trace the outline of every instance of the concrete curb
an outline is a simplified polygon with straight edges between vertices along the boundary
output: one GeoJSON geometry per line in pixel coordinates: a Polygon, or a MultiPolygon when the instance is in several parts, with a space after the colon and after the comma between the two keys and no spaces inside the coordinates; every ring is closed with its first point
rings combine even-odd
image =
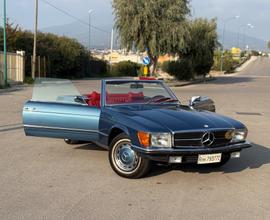
{"type": "Polygon", "coordinates": [[[167,83],[166,84],[170,87],[182,87],[192,85],[204,83],[210,82],[215,80],[217,79],[213,77],[209,77],[211,78],[200,79],[188,82],[189,81],[183,82],[167,83]]]}
{"type": "Polygon", "coordinates": [[[248,61],[244,63],[239,67],[235,69],[236,74],[238,72],[244,71],[243,70],[253,62],[257,60],[259,58],[256,56],[252,56],[248,61]]]}
{"type": "Polygon", "coordinates": [[[9,88],[1,89],[0,90],[0,94],[8,93],[13,92],[20,91],[24,89],[25,88],[29,87],[29,85],[15,85],[17,86],[13,86],[9,88]]]}

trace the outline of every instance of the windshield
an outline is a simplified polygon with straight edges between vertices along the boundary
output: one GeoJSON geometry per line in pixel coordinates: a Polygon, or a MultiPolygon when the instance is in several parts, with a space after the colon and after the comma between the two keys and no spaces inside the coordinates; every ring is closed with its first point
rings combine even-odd
{"type": "Polygon", "coordinates": [[[79,92],[70,80],[60,79],[41,78],[37,79],[36,79],[33,91],[32,101],[51,102],[69,103],[76,104],[75,99],[76,96],[80,96],[79,92]]]}
{"type": "Polygon", "coordinates": [[[174,95],[170,91],[167,87],[165,87],[163,83],[159,81],[127,81],[129,82],[123,81],[110,81],[106,83],[106,105],[116,105],[139,104],[155,104],[174,103],[178,101],[174,95]]]}

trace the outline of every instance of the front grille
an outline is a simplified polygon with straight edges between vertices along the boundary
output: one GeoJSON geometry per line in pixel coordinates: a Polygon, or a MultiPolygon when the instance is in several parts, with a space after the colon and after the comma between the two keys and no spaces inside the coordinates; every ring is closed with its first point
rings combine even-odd
{"type": "MultiPolygon", "coordinates": [[[[190,147],[203,147],[202,140],[203,135],[207,132],[203,131],[198,131],[194,132],[190,132],[176,133],[174,136],[174,146],[177,147],[181,147],[185,146],[190,147]]],[[[225,136],[225,134],[230,130],[221,130],[217,131],[209,131],[214,134],[215,138],[213,143],[209,146],[207,147],[217,147],[227,145],[229,144],[231,140],[226,139],[225,136]]]]}

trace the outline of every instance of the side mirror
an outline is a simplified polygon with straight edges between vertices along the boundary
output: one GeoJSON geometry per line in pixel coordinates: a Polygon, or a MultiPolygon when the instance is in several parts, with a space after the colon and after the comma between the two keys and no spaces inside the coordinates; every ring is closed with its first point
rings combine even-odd
{"type": "Polygon", "coordinates": [[[190,108],[197,110],[204,110],[213,112],[217,112],[216,111],[215,105],[213,100],[206,96],[196,96],[192,97],[189,104],[190,108]]]}
{"type": "Polygon", "coordinates": [[[75,102],[81,104],[86,105],[87,104],[84,96],[76,96],[74,99],[75,102]]]}

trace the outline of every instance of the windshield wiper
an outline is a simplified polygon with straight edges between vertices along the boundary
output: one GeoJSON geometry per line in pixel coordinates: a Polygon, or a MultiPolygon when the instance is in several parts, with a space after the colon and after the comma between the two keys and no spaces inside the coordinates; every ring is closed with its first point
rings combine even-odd
{"type": "Polygon", "coordinates": [[[178,100],[170,98],[171,97],[163,97],[158,99],[152,100],[154,99],[149,100],[146,104],[155,103],[162,104],[167,103],[180,102],[178,100]]]}
{"type": "Polygon", "coordinates": [[[162,98],[154,99],[153,98],[151,99],[147,102],[146,103],[146,104],[155,103],[160,103],[165,101],[172,98],[167,97],[160,97],[162,98]]]}

